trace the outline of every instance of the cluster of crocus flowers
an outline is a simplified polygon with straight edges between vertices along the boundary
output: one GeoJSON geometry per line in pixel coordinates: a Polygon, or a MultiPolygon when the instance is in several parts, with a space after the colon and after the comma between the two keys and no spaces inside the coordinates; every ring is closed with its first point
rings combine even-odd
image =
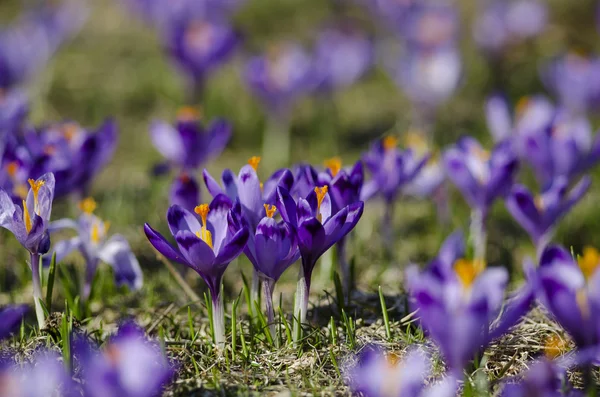
{"type": "Polygon", "coordinates": [[[156,167],[163,172],[171,168],[175,168],[178,174],[172,184],[170,192],[170,204],[179,205],[191,211],[200,200],[200,189],[194,175],[195,171],[210,159],[219,155],[224,149],[231,137],[231,125],[222,119],[215,119],[206,128],[202,122],[200,112],[192,107],[184,107],[177,113],[177,120],[174,126],[162,121],[154,121],[150,127],[150,136],[153,144],[165,159],[166,162],[156,167]]]}
{"type": "Polygon", "coordinates": [[[210,204],[204,204],[196,206],[193,213],[177,205],[171,206],[167,213],[167,221],[172,235],[176,242],[176,247],[171,244],[158,232],[146,223],[144,227],[146,235],[153,246],[164,256],[168,259],[185,265],[197,272],[204,280],[208,286],[212,300],[214,334],[216,345],[222,345],[225,341],[224,316],[221,292],[222,278],[230,262],[240,255],[246,246],[250,234],[246,227],[233,221],[231,212],[232,206],[228,197],[224,195],[217,195],[210,204]]]}
{"type": "Polygon", "coordinates": [[[41,304],[42,294],[42,289],[40,273],[40,256],[48,252],[50,245],[50,238],[48,230],[54,195],[55,181],[53,173],[48,173],[36,180],[29,179],[30,188],[21,206],[15,205],[7,192],[0,188],[0,226],[10,231],[30,254],[30,268],[32,272],[33,295],[37,318],[40,328],[44,326],[45,314],[41,304]]]}
{"type": "Polygon", "coordinates": [[[110,222],[102,220],[94,214],[97,204],[92,198],[86,198],[78,204],[82,212],[77,220],[67,219],[61,219],[50,223],[50,231],[55,232],[68,229],[76,232],[77,236],[56,242],[51,250],[56,256],[56,262],[61,262],[68,255],[75,250],[79,251],[84,259],[86,267],[83,285],[80,292],[81,301],[87,301],[90,296],[92,285],[98,266],[102,262],[109,264],[113,268],[116,286],[126,285],[133,290],[141,289],[143,282],[143,275],[138,261],[132,251],[125,237],[119,234],[115,234],[109,237],[108,233],[110,222]]]}

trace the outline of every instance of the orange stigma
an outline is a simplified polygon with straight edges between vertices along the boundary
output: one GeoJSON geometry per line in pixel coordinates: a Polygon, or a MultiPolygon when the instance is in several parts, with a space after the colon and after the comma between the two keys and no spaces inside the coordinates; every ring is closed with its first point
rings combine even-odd
{"type": "Polygon", "coordinates": [[[202,221],[201,231],[196,232],[196,236],[202,240],[211,248],[213,248],[212,236],[211,232],[207,228],[207,216],[209,212],[209,204],[202,204],[195,207],[194,212],[200,216],[202,221]]]}
{"type": "Polygon", "coordinates": [[[7,166],[7,172],[10,177],[13,178],[15,177],[17,172],[18,172],[19,166],[19,164],[15,161],[11,161],[7,166]]]}
{"type": "Polygon", "coordinates": [[[455,272],[462,284],[466,288],[470,288],[473,284],[479,274],[484,270],[485,266],[485,262],[481,260],[458,259],[454,264],[454,268],[455,272]]]}
{"type": "Polygon", "coordinates": [[[552,360],[560,356],[566,351],[567,347],[567,343],[564,339],[557,335],[551,335],[546,341],[544,349],[546,357],[552,360]]]}
{"type": "Polygon", "coordinates": [[[328,186],[324,186],[322,187],[315,187],[314,190],[316,194],[317,198],[317,212],[321,211],[320,210],[321,205],[328,191],[328,186]]]}
{"type": "Polygon", "coordinates": [[[382,145],[385,151],[388,151],[396,148],[398,140],[396,137],[389,135],[382,139],[382,145]]]}
{"type": "Polygon", "coordinates": [[[418,153],[423,153],[427,152],[429,147],[423,135],[425,135],[421,131],[411,130],[406,135],[404,140],[405,146],[413,150],[418,153]]]}
{"type": "Polygon", "coordinates": [[[267,217],[272,218],[277,210],[276,206],[274,205],[264,204],[265,212],[267,217]]]}
{"type": "Polygon", "coordinates": [[[248,163],[256,172],[257,170],[261,160],[261,157],[259,156],[252,156],[248,161],[248,163]]]}
{"type": "Polygon", "coordinates": [[[588,246],[583,249],[583,255],[578,257],[577,261],[580,268],[587,281],[594,275],[600,264],[600,254],[598,250],[593,247],[588,246]]]}
{"type": "Polygon", "coordinates": [[[97,208],[97,204],[93,198],[89,197],[88,197],[80,201],[78,205],[81,211],[87,214],[92,214],[95,210],[97,208]]]}
{"type": "Polygon", "coordinates": [[[200,120],[201,116],[201,112],[193,107],[191,106],[186,106],[179,109],[176,117],[178,121],[183,122],[191,122],[200,120]]]}
{"type": "Polygon", "coordinates": [[[32,227],[32,223],[28,208],[25,200],[22,201],[23,207],[23,217],[27,233],[29,233],[31,231],[32,227]]]}
{"type": "Polygon", "coordinates": [[[189,183],[191,180],[190,176],[187,173],[183,172],[182,172],[179,177],[180,181],[185,184],[189,183]]]}
{"type": "Polygon", "coordinates": [[[62,133],[65,139],[70,142],[77,134],[79,129],[79,126],[75,123],[69,122],[71,123],[66,123],[61,127],[62,133]]]}
{"type": "Polygon", "coordinates": [[[342,161],[340,157],[336,156],[331,158],[324,161],[324,163],[325,167],[329,169],[333,177],[335,177],[340,171],[342,167],[342,161]]]}
{"type": "Polygon", "coordinates": [[[38,194],[41,187],[45,185],[45,181],[41,180],[36,181],[32,179],[28,179],[28,182],[30,186],[33,193],[34,199],[34,212],[38,213],[38,194]]]}

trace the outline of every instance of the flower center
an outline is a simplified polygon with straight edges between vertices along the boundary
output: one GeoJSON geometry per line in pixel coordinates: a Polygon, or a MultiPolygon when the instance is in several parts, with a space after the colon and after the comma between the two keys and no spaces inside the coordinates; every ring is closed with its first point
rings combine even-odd
{"type": "Polygon", "coordinates": [[[382,145],[385,151],[387,151],[395,149],[397,145],[397,138],[393,136],[385,136],[382,141],[382,145]]]}
{"type": "Polygon", "coordinates": [[[38,196],[40,188],[45,185],[45,181],[41,180],[36,181],[32,179],[28,179],[28,182],[30,186],[33,193],[34,199],[34,212],[38,214],[39,216],[39,209],[38,196]]]}
{"type": "Polygon", "coordinates": [[[264,204],[265,211],[266,215],[266,217],[270,218],[274,218],[273,217],[277,209],[275,205],[264,204]]]}
{"type": "Polygon", "coordinates": [[[577,261],[580,268],[586,280],[589,280],[594,274],[598,268],[600,264],[600,252],[593,247],[587,247],[583,248],[583,255],[579,257],[577,261]]]}
{"type": "Polygon", "coordinates": [[[79,126],[75,123],[66,123],[61,127],[61,131],[62,133],[64,138],[69,142],[71,142],[73,138],[77,135],[79,130],[79,126]]]}
{"type": "Polygon", "coordinates": [[[420,155],[425,154],[429,150],[429,146],[423,136],[423,134],[419,131],[409,131],[405,138],[405,145],[416,153],[420,155]]]}
{"type": "Polygon", "coordinates": [[[328,186],[325,186],[321,187],[315,187],[314,190],[316,194],[317,198],[317,218],[321,223],[322,221],[322,216],[320,212],[320,208],[323,201],[328,191],[328,186]]]}
{"type": "Polygon", "coordinates": [[[552,360],[563,354],[567,347],[567,343],[564,339],[557,335],[551,335],[546,341],[544,349],[546,357],[551,360],[552,360]]]}
{"type": "Polygon", "coordinates": [[[201,118],[201,111],[200,111],[193,107],[189,106],[184,106],[179,109],[176,117],[178,121],[183,122],[190,122],[199,121],[201,118]]]}
{"type": "Polygon", "coordinates": [[[256,172],[257,170],[261,160],[261,157],[259,156],[252,156],[248,161],[248,163],[256,172]]]}
{"type": "Polygon", "coordinates": [[[213,248],[212,234],[207,228],[207,216],[209,212],[209,204],[202,204],[195,207],[194,211],[201,217],[202,226],[200,231],[196,232],[196,236],[202,240],[211,248],[213,248]]]}
{"type": "Polygon", "coordinates": [[[78,206],[81,211],[87,214],[92,214],[95,210],[97,208],[97,204],[93,198],[89,197],[88,197],[83,200],[79,202],[78,206]]]}
{"type": "Polygon", "coordinates": [[[469,260],[464,258],[462,259],[458,259],[454,264],[454,269],[457,276],[462,284],[466,288],[470,288],[473,284],[479,274],[484,270],[485,266],[485,262],[482,260],[469,260]]]}
{"type": "Polygon", "coordinates": [[[334,177],[340,172],[342,164],[342,161],[340,157],[336,156],[326,160],[325,161],[324,163],[325,167],[329,169],[333,177],[334,177]]]}
{"type": "Polygon", "coordinates": [[[92,226],[90,238],[93,244],[97,244],[105,237],[110,226],[110,222],[103,222],[98,219],[94,221],[92,226]]]}

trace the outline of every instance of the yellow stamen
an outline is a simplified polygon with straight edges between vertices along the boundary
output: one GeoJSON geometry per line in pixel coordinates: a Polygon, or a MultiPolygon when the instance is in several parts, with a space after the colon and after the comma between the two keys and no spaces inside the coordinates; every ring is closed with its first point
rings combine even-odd
{"type": "Polygon", "coordinates": [[[539,195],[534,198],[534,204],[536,208],[540,211],[542,211],[544,210],[544,206],[543,197],[539,195]]]}
{"type": "Polygon", "coordinates": [[[94,224],[92,226],[90,240],[91,238],[92,243],[97,244],[100,240],[100,230],[99,226],[97,222],[94,222],[94,224]]]}
{"type": "Polygon", "coordinates": [[[195,207],[194,211],[201,217],[202,225],[200,231],[196,232],[196,236],[205,242],[209,247],[213,248],[212,236],[211,232],[207,228],[207,216],[209,212],[209,204],[202,204],[195,207]]]}
{"type": "Polygon", "coordinates": [[[551,360],[555,359],[561,355],[566,351],[567,347],[567,342],[558,335],[551,335],[546,341],[544,349],[546,357],[551,360]]]}
{"type": "Polygon", "coordinates": [[[261,192],[265,191],[264,190],[264,185],[261,181],[259,184],[261,192]]]}
{"type": "Polygon", "coordinates": [[[328,191],[328,186],[325,186],[321,187],[315,187],[314,190],[316,194],[317,198],[317,218],[321,223],[322,219],[322,216],[320,212],[320,208],[323,201],[328,191]]]}
{"type": "Polygon", "coordinates": [[[485,262],[481,260],[458,259],[454,264],[454,269],[459,279],[465,288],[471,287],[478,275],[484,270],[485,266],[485,262]]]}
{"type": "Polygon", "coordinates": [[[267,217],[272,218],[273,218],[274,215],[277,209],[275,205],[272,205],[264,204],[265,212],[267,217]]]}
{"type": "Polygon", "coordinates": [[[75,123],[64,123],[61,129],[63,135],[66,140],[70,142],[77,134],[79,130],[79,126],[75,123]]]}
{"type": "Polygon", "coordinates": [[[593,247],[588,246],[583,249],[583,255],[578,257],[578,264],[586,280],[590,279],[594,274],[598,268],[600,264],[600,252],[593,247]]]}
{"type": "Polygon", "coordinates": [[[404,140],[406,147],[413,149],[416,153],[424,153],[428,151],[429,147],[426,140],[423,136],[424,135],[421,131],[417,131],[411,130],[407,134],[404,140]]]}
{"type": "Polygon", "coordinates": [[[382,145],[385,151],[388,151],[396,148],[397,144],[397,138],[393,136],[390,135],[385,137],[382,141],[382,145]]]}
{"type": "Polygon", "coordinates": [[[32,179],[28,179],[28,182],[30,186],[34,196],[34,212],[38,213],[38,197],[39,189],[43,186],[45,185],[45,181],[41,180],[36,181],[32,179]]]}
{"type": "Polygon", "coordinates": [[[177,113],[177,120],[183,122],[191,122],[200,120],[201,116],[201,111],[196,109],[193,107],[189,106],[185,106],[185,107],[180,108],[177,113]]]}
{"type": "Polygon", "coordinates": [[[14,191],[15,195],[23,199],[27,198],[28,190],[26,186],[22,184],[17,184],[13,189],[13,193],[14,191]]]}
{"type": "Polygon", "coordinates": [[[520,118],[531,104],[531,98],[528,96],[524,96],[519,99],[515,107],[515,113],[517,118],[520,118]]]}
{"type": "Polygon", "coordinates": [[[29,233],[31,231],[32,227],[32,223],[30,215],[28,210],[27,205],[25,200],[23,200],[23,217],[26,229],[26,231],[29,233]]]}
{"type": "Polygon", "coordinates": [[[342,161],[340,157],[336,156],[336,157],[331,158],[324,161],[324,163],[325,167],[329,169],[333,177],[334,177],[338,174],[342,167],[342,161]]]}
{"type": "Polygon", "coordinates": [[[256,171],[257,171],[261,158],[260,156],[253,156],[248,160],[248,164],[256,171]]]}
{"type": "Polygon", "coordinates": [[[7,166],[7,172],[10,177],[13,178],[15,177],[17,172],[18,172],[19,166],[18,162],[14,161],[11,161],[7,166]]]}
{"type": "Polygon", "coordinates": [[[88,197],[83,200],[79,202],[78,206],[81,211],[87,214],[92,214],[95,210],[97,208],[97,204],[93,198],[89,197],[88,197]]]}
{"type": "Polygon", "coordinates": [[[576,293],[576,302],[581,312],[584,319],[588,319],[591,313],[590,308],[590,306],[587,294],[585,288],[580,288],[576,293]]]}

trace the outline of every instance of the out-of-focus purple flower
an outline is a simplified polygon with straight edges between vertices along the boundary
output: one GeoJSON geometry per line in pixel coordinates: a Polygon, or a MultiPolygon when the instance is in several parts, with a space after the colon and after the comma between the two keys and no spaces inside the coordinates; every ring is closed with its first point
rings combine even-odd
{"type": "Polygon", "coordinates": [[[174,126],[162,121],[154,121],[150,128],[150,136],[153,143],[156,148],[170,164],[184,170],[194,170],[201,166],[208,160],[219,155],[227,144],[231,136],[231,125],[222,119],[214,120],[206,129],[201,121],[199,112],[192,107],[185,107],[178,112],[177,121],[174,126]]]}
{"type": "Polygon", "coordinates": [[[509,304],[501,317],[497,318],[504,300],[505,289],[508,281],[508,275],[505,268],[486,268],[485,261],[464,259],[464,242],[460,234],[454,234],[449,238],[440,251],[438,258],[431,262],[427,269],[420,272],[416,266],[411,266],[407,271],[407,281],[414,308],[418,313],[421,324],[440,349],[453,374],[460,376],[465,365],[483,348],[493,339],[505,332],[521,318],[529,309],[533,296],[530,289],[522,289],[509,304]]]}
{"type": "Polygon", "coordinates": [[[367,168],[372,175],[372,179],[366,182],[363,186],[360,197],[362,200],[366,200],[377,195],[381,195],[389,205],[393,203],[402,190],[404,186],[415,178],[428,161],[430,155],[419,156],[419,160],[416,160],[416,153],[411,149],[403,151],[397,147],[397,141],[395,137],[388,136],[382,140],[375,142],[369,151],[363,156],[363,160],[367,168]]]}
{"type": "Polygon", "coordinates": [[[148,340],[145,336],[144,331],[134,324],[130,323],[121,326],[117,334],[99,351],[81,340],[77,347],[76,352],[82,362],[83,376],[83,383],[86,396],[95,397],[148,397],[160,395],[162,389],[172,378],[174,374],[174,368],[155,341],[148,340]]]}
{"type": "Polygon", "coordinates": [[[535,197],[525,186],[515,185],[506,200],[507,209],[519,224],[525,229],[540,252],[549,241],[558,222],[576,204],[580,201],[589,188],[591,181],[589,177],[585,177],[575,186],[568,191],[568,181],[563,177],[556,178],[551,186],[539,196],[535,197]]]}
{"type": "Polygon", "coordinates": [[[25,314],[29,309],[26,305],[14,305],[3,308],[0,312],[0,340],[6,339],[21,324],[22,319],[25,314]]]}
{"type": "Polygon", "coordinates": [[[7,139],[6,135],[21,124],[25,118],[29,110],[29,105],[27,97],[23,91],[17,89],[7,90],[0,89],[0,137],[3,137],[2,142],[0,145],[0,158],[3,153],[5,144],[7,139]]]}
{"type": "Polygon", "coordinates": [[[553,60],[541,71],[542,79],[547,87],[554,92],[559,99],[560,104],[565,107],[571,112],[579,114],[598,107],[600,98],[600,59],[596,58],[590,58],[574,53],[569,53],[553,60]]]}
{"type": "Polygon", "coordinates": [[[93,214],[96,207],[95,200],[87,198],[80,203],[82,214],[77,221],[69,219],[61,219],[51,223],[50,228],[51,232],[67,229],[71,229],[77,231],[77,236],[57,242],[53,248],[57,263],[61,261],[74,250],[78,249],[86,262],[85,282],[81,292],[81,300],[87,300],[90,294],[93,280],[100,262],[104,262],[110,265],[114,271],[115,282],[117,286],[126,285],[130,288],[136,290],[141,289],[143,282],[143,276],[139,263],[124,236],[117,234],[108,237],[109,222],[105,222],[93,214]]]}
{"type": "Polygon", "coordinates": [[[541,255],[538,268],[530,261],[525,262],[525,268],[530,276],[529,281],[532,285],[532,289],[536,291],[538,300],[561,326],[567,331],[579,348],[596,347],[600,341],[600,272],[597,271],[600,264],[600,254],[595,248],[589,247],[584,248],[583,254],[576,262],[569,252],[560,246],[548,246],[541,255]]]}
{"type": "Polygon", "coordinates": [[[418,348],[412,348],[400,362],[397,356],[385,352],[377,346],[366,346],[361,351],[355,361],[344,368],[344,377],[353,393],[359,393],[366,397],[390,397],[409,396],[413,397],[426,396],[455,396],[458,386],[456,380],[450,377],[444,379],[427,387],[426,382],[431,373],[431,360],[428,354],[418,348]]]}
{"type": "Polygon", "coordinates": [[[313,88],[315,84],[315,77],[312,59],[299,45],[291,43],[285,43],[274,47],[265,55],[255,57],[249,60],[244,71],[244,78],[252,93],[263,102],[269,112],[280,118],[286,118],[294,101],[313,88]]]}
{"type": "Polygon", "coordinates": [[[12,232],[19,242],[32,254],[44,254],[48,251],[50,242],[47,229],[48,229],[54,195],[55,180],[53,173],[47,173],[37,180],[29,179],[30,188],[26,198],[22,203],[22,208],[15,205],[6,191],[0,189],[0,226],[12,232]]]}
{"type": "Polygon", "coordinates": [[[417,0],[360,0],[374,15],[383,20],[390,29],[397,31],[405,22],[409,14],[410,9],[414,6],[417,0]]]}
{"type": "Polygon", "coordinates": [[[30,153],[33,163],[29,172],[34,177],[46,172],[53,172],[56,178],[56,196],[60,197],[73,193],[78,193],[81,197],[86,195],[93,179],[106,165],[112,158],[116,149],[118,130],[116,123],[109,118],[94,132],[88,131],[75,122],[67,122],[48,126],[37,131],[27,131],[24,138],[26,146],[30,153]]]}
{"type": "MultiPolygon", "coordinates": [[[[333,211],[336,212],[347,206],[361,201],[360,196],[363,187],[364,179],[363,163],[359,160],[351,168],[343,168],[341,160],[338,156],[325,161],[326,171],[322,173],[319,178],[321,186],[327,184],[329,194],[331,195],[333,207],[333,211]]],[[[312,187],[313,191],[316,185],[312,187]]]]}
{"type": "Polygon", "coordinates": [[[443,157],[449,179],[456,185],[472,209],[481,212],[484,218],[489,208],[495,200],[508,194],[513,184],[518,164],[517,159],[513,152],[509,143],[501,143],[494,147],[491,153],[484,149],[474,138],[464,137],[458,141],[456,145],[445,152],[443,157]]]}
{"type": "Polygon", "coordinates": [[[545,3],[537,0],[521,0],[509,1],[493,0],[487,4],[477,17],[474,24],[473,31],[473,35],[478,46],[484,50],[494,54],[501,52],[506,46],[512,42],[533,37],[542,32],[546,25],[547,21],[547,7],[545,3]]]}
{"type": "Polygon", "coordinates": [[[256,155],[249,159],[248,164],[242,167],[237,177],[230,169],[225,169],[222,174],[222,186],[213,178],[207,170],[203,171],[204,180],[208,190],[213,197],[223,194],[230,199],[231,203],[238,199],[241,205],[242,213],[248,224],[251,231],[255,231],[259,222],[266,214],[264,207],[265,204],[275,204],[276,200],[276,191],[277,187],[282,187],[288,190],[292,187],[294,180],[293,176],[288,169],[282,169],[277,171],[266,180],[263,185],[258,178],[257,171],[261,158],[256,155]]]}
{"type": "Polygon", "coordinates": [[[445,173],[438,157],[430,155],[433,151],[428,144],[424,137],[424,133],[420,132],[409,132],[406,137],[405,142],[405,146],[406,150],[411,150],[415,154],[410,159],[416,167],[423,159],[427,159],[426,163],[416,175],[413,180],[407,183],[402,190],[404,194],[421,198],[430,197],[438,191],[445,178],[445,173]]]}
{"type": "Polygon", "coordinates": [[[505,98],[502,95],[496,94],[491,96],[486,100],[485,109],[487,124],[490,131],[495,141],[499,142],[510,139],[517,139],[542,132],[551,125],[556,114],[556,108],[548,99],[541,95],[521,98],[515,107],[513,115],[505,98]]]}
{"type": "Polygon", "coordinates": [[[452,46],[448,46],[429,51],[408,48],[395,60],[388,62],[388,68],[394,81],[404,92],[413,104],[422,112],[433,112],[453,94],[458,87],[461,77],[462,63],[458,49],[452,46]]]}
{"type": "Polygon", "coordinates": [[[184,17],[176,19],[166,26],[165,38],[167,50],[177,65],[189,78],[197,92],[202,89],[208,75],[229,60],[239,41],[239,34],[223,19],[199,17],[188,14],[184,17]]]}
{"type": "Polygon", "coordinates": [[[284,221],[292,226],[298,236],[298,244],[302,259],[302,270],[298,284],[297,299],[297,314],[301,323],[305,322],[308,303],[312,273],[318,259],[332,246],[351,231],[359,220],[363,213],[364,203],[361,201],[340,209],[337,213],[332,211],[332,205],[327,186],[317,188],[305,199],[299,198],[297,204],[288,191],[281,187],[277,188],[277,206],[284,221]]]}
{"type": "Polygon", "coordinates": [[[248,229],[232,219],[231,210],[231,201],[226,195],[217,195],[210,204],[203,204],[196,207],[195,212],[202,218],[200,223],[195,215],[183,208],[176,205],[171,206],[167,213],[167,219],[170,230],[177,243],[176,247],[172,246],[163,236],[146,223],[144,227],[145,233],[152,245],[163,255],[168,259],[188,266],[198,273],[208,285],[212,298],[215,328],[215,338],[218,345],[224,343],[224,328],[223,308],[220,299],[220,291],[223,274],[231,261],[241,254],[246,245],[249,235],[248,229]]]}
{"type": "Polygon", "coordinates": [[[246,0],[122,0],[135,12],[141,14],[142,18],[147,22],[162,30],[181,19],[192,16],[196,17],[213,18],[224,18],[228,16],[240,6],[246,0]]]}
{"type": "Polygon", "coordinates": [[[568,383],[566,376],[566,371],[555,363],[547,359],[541,359],[531,365],[520,382],[516,383],[508,383],[502,388],[501,397],[526,397],[535,396],[558,397],[564,396],[573,397],[582,397],[584,394],[579,391],[566,388],[564,383],[568,383]]]}
{"type": "Polygon", "coordinates": [[[198,184],[193,176],[184,171],[179,176],[175,178],[171,186],[170,193],[170,205],[178,205],[190,211],[194,209],[196,205],[200,200],[200,189],[198,184]]]}
{"type": "Polygon", "coordinates": [[[29,397],[50,396],[75,397],[80,395],[73,381],[65,369],[60,357],[57,353],[48,351],[41,351],[34,355],[32,361],[22,366],[18,365],[3,367],[0,373],[0,395],[8,397],[29,397]]]}
{"type": "Polygon", "coordinates": [[[372,40],[365,34],[357,30],[348,23],[340,29],[327,29],[320,34],[315,50],[315,71],[318,89],[326,91],[348,87],[361,78],[368,70],[373,63],[374,51],[372,40]]]}
{"type": "Polygon", "coordinates": [[[438,49],[452,47],[458,38],[459,28],[459,14],[457,8],[450,2],[423,1],[416,2],[407,15],[407,19],[405,23],[399,26],[408,46],[412,49],[417,49],[428,52],[438,49]]]}

